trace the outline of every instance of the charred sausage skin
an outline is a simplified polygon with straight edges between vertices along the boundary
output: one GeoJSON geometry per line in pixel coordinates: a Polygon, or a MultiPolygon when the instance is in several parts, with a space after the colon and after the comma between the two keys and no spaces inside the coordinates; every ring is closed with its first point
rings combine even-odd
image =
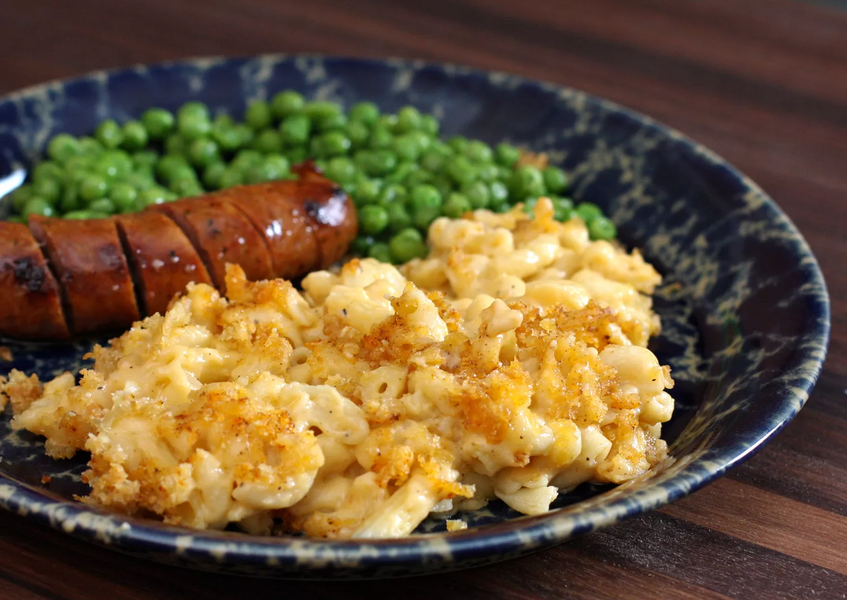
{"type": "Polygon", "coordinates": [[[30,227],[33,234],[45,250],[50,263],[56,271],[59,283],[62,287],[68,309],[67,320],[73,333],[82,334],[124,328],[140,318],[134,287],[115,223],[112,219],[94,219],[85,221],[83,225],[75,221],[32,216],[30,220],[30,227]]]}
{"type": "Polygon", "coordinates": [[[211,284],[209,273],[194,247],[179,226],[164,214],[152,211],[121,215],[115,218],[122,242],[134,276],[140,312],[147,315],[158,313],[164,314],[172,298],[185,290],[186,285],[191,282],[211,284]]]}
{"type": "Polygon", "coordinates": [[[189,281],[211,283],[223,290],[226,263],[240,264],[250,279],[296,278],[318,268],[327,268],[343,256],[357,232],[358,222],[352,202],[339,187],[307,164],[296,169],[301,179],[230,188],[221,192],[152,207],[143,212],[106,219],[77,221],[32,217],[29,232],[24,225],[0,222],[0,294],[13,298],[16,308],[0,307],[0,336],[35,339],[67,339],[69,335],[123,329],[143,315],[165,311],[174,294],[181,292],[189,281]],[[37,292],[27,289],[36,283],[20,283],[28,277],[39,280],[37,292]]]}
{"type": "Polygon", "coordinates": [[[25,225],[13,223],[2,223],[0,230],[0,332],[15,331],[21,338],[65,340],[71,336],[63,311],[60,288],[44,257],[36,240],[25,225]]]}

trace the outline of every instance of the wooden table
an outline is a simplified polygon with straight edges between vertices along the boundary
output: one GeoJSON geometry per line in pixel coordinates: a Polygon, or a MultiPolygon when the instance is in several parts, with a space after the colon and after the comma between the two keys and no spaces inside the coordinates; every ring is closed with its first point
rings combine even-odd
{"type": "Polygon", "coordinates": [[[0,92],[94,69],[196,55],[313,52],[357,55],[421,57],[509,71],[573,86],[643,111],[693,136],[733,162],[771,193],[804,233],[822,264],[833,301],[833,334],[828,363],[807,407],[764,451],[726,477],[681,502],[548,551],[500,565],[415,580],[334,584],[246,580],[176,569],[128,558],[72,539],[9,514],[0,514],[0,597],[21,599],[134,598],[303,598],[377,597],[391,592],[403,598],[722,598],[845,598],[847,590],[847,298],[847,14],[784,0],[536,0],[529,2],[470,0],[192,0],[0,1],[3,28],[0,58],[0,92]]]}

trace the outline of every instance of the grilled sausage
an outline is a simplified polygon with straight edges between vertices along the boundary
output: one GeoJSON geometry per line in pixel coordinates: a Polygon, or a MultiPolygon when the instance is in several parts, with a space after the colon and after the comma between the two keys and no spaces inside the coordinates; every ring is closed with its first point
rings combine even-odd
{"type": "Polygon", "coordinates": [[[213,195],[181,200],[151,207],[173,219],[183,230],[197,249],[206,265],[216,287],[223,289],[225,285],[225,271],[227,263],[238,264],[243,268],[248,279],[255,280],[268,279],[274,276],[267,244],[258,231],[239,210],[229,203],[213,195]]]}
{"type": "Polygon", "coordinates": [[[50,263],[56,271],[59,283],[63,287],[68,309],[67,319],[73,333],[80,334],[126,327],[140,317],[132,281],[115,223],[112,219],[97,219],[78,221],[32,216],[29,223],[32,233],[45,250],[50,263]]]}
{"type": "Polygon", "coordinates": [[[194,247],[180,228],[163,213],[151,211],[145,211],[139,213],[120,215],[116,219],[123,246],[130,264],[142,314],[151,315],[155,313],[164,314],[170,301],[175,295],[184,291],[187,284],[191,282],[212,284],[207,270],[194,247]]]}
{"type": "Polygon", "coordinates": [[[0,335],[22,338],[66,339],[69,333],[91,333],[128,327],[141,316],[165,310],[170,299],[190,281],[211,283],[223,290],[226,263],[238,263],[252,280],[276,277],[297,278],[316,268],[327,268],[341,257],[356,234],[357,222],[354,206],[340,188],[307,166],[300,169],[301,179],[232,188],[221,192],[151,207],[145,212],[106,219],[78,221],[32,217],[30,223],[31,236],[22,225],[0,222],[0,294],[13,300],[14,309],[0,305],[0,335]]]}
{"type": "Polygon", "coordinates": [[[60,288],[44,257],[38,243],[25,225],[0,221],[0,332],[13,331],[21,338],[64,340],[69,338],[70,334],[61,303],[60,288]]]}

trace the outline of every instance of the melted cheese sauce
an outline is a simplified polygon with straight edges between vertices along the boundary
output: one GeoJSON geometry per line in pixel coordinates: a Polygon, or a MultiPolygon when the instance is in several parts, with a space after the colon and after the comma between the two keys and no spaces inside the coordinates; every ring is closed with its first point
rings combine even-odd
{"type": "Polygon", "coordinates": [[[304,279],[302,293],[285,280],[248,283],[239,267],[228,268],[226,298],[207,285],[191,285],[164,315],[150,316],[108,346],[93,349],[94,367],[83,371],[79,386],[68,373],[44,384],[16,371],[0,387],[16,409],[12,426],[45,436],[47,454],[60,459],[83,449],[91,453],[88,502],[126,513],[156,513],[168,522],[199,528],[222,528],[233,522],[252,533],[269,533],[273,524],[321,537],[396,537],[410,534],[428,514],[478,508],[496,497],[523,514],[545,513],[558,493],[586,481],[622,483],[643,474],[667,455],[660,428],[673,412],[670,371],[644,346],[660,330],[649,296],[661,278],[639,255],[607,242],[590,242],[585,225],[578,218],[564,224],[554,221],[551,203],[541,200],[532,220],[517,209],[502,216],[481,210],[461,220],[438,219],[429,230],[430,255],[397,268],[368,259],[350,261],[335,272],[314,272],[304,279]]]}

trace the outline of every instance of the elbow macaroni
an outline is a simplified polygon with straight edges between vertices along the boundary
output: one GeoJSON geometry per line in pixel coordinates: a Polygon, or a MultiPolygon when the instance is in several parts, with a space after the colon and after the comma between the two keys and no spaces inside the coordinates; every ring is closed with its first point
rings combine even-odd
{"type": "Polygon", "coordinates": [[[550,201],[541,200],[532,219],[515,210],[502,216],[480,210],[460,220],[437,219],[429,231],[430,256],[397,268],[368,259],[350,261],[338,270],[312,273],[304,279],[302,293],[285,280],[249,283],[237,266],[228,270],[226,299],[207,285],[193,285],[162,315],[149,316],[107,347],[93,349],[94,367],[84,371],[78,386],[68,373],[44,385],[15,371],[0,387],[16,409],[13,425],[47,437],[46,452],[59,459],[84,449],[92,454],[85,477],[92,491],[85,501],[127,513],[154,512],[169,522],[201,528],[222,528],[233,522],[254,533],[269,532],[272,524],[322,537],[395,537],[410,534],[428,514],[476,508],[497,497],[522,514],[547,512],[558,492],[588,481],[621,483],[638,476],[667,456],[659,430],[673,412],[670,373],[645,346],[660,327],[648,297],[661,278],[640,256],[607,242],[591,242],[582,221],[554,222],[550,201]]]}

